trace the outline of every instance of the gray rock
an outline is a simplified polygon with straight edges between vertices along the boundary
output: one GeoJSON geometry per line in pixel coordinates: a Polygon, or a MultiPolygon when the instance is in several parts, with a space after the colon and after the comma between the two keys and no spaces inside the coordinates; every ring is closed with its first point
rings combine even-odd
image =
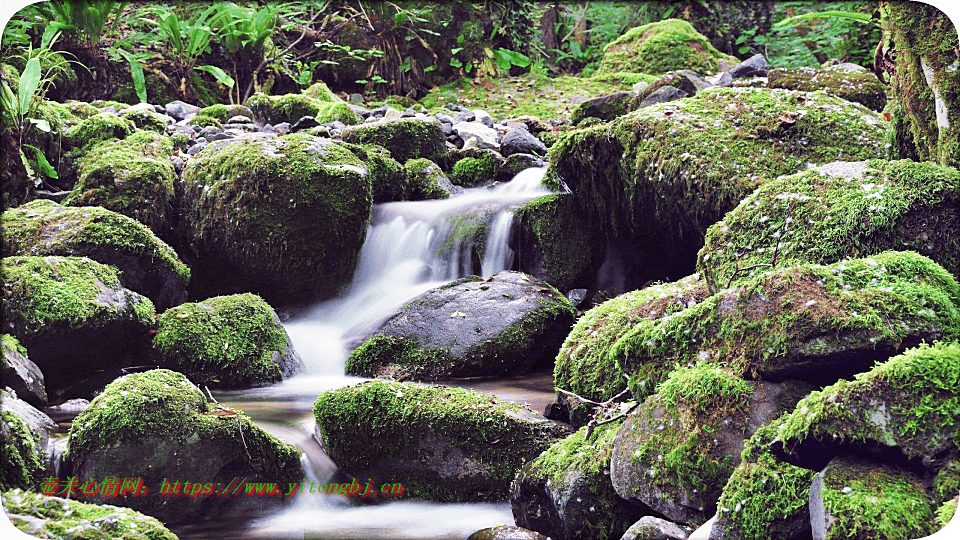
{"type": "Polygon", "coordinates": [[[716,86],[721,87],[726,87],[731,86],[733,82],[733,78],[729,72],[722,72],[718,74],[707,78],[705,80],[710,83],[716,86]]]}
{"type": "Polygon", "coordinates": [[[500,151],[500,136],[498,131],[479,122],[469,122],[459,121],[453,125],[453,131],[466,142],[471,137],[476,137],[478,142],[478,148],[484,148],[500,151]]]}
{"type": "Polygon", "coordinates": [[[454,123],[463,122],[472,122],[476,119],[476,115],[474,111],[468,110],[461,110],[455,114],[454,113],[453,119],[454,123]]]}
{"type": "Polygon", "coordinates": [[[554,356],[573,321],[573,309],[568,300],[547,284],[520,272],[503,271],[488,279],[466,278],[426,292],[408,303],[382,325],[374,335],[352,353],[346,367],[347,373],[366,376],[405,375],[415,380],[435,380],[440,378],[490,376],[521,372],[554,356]],[[401,350],[411,354],[400,355],[401,350]]]}
{"type": "Polygon", "coordinates": [[[534,136],[525,128],[515,128],[509,130],[502,138],[500,142],[501,148],[501,153],[505,156],[521,153],[526,154],[545,155],[548,149],[544,143],[534,136]]]}
{"type": "Polygon", "coordinates": [[[365,102],[363,95],[356,93],[351,93],[349,96],[348,101],[350,104],[359,105],[365,102]]]}
{"type": "Polygon", "coordinates": [[[763,54],[757,53],[728,71],[732,79],[761,76],[765,76],[769,65],[763,54]]]}
{"type": "Polygon", "coordinates": [[[141,102],[118,111],[117,110],[117,114],[122,115],[129,113],[141,111],[147,111],[152,113],[156,113],[155,107],[150,104],[141,102]]]}
{"type": "Polygon", "coordinates": [[[319,126],[321,124],[312,116],[303,116],[296,121],[291,127],[291,132],[295,132],[306,129],[319,126]]]}
{"type": "Polygon", "coordinates": [[[276,133],[280,135],[284,135],[290,133],[290,124],[287,122],[282,122],[273,126],[276,133]]]}
{"type": "Polygon", "coordinates": [[[397,120],[403,118],[403,113],[392,107],[387,107],[387,108],[383,116],[384,121],[388,121],[397,120]]]}
{"type": "Polygon", "coordinates": [[[222,128],[215,126],[207,126],[202,128],[200,132],[200,136],[206,138],[209,142],[211,136],[218,133],[222,133],[222,128]]]}
{"type": "Polygon", "coordinates": [[[184,160],[178,156],[174,156],[171,158],[171,162],[173,165],[176,173],[179,175],[181,174],[184,166],[184,160]]]}
{"type": "Polygon", "coordinates": [[[402,112],[402,117],[407,118],[416,117],[417,113],[413,110],[409,108],[408,108],[402,112]]]}
{"type": "Polygon", "coordinates": [[[42,408],[47,405],[47,398],[43,374],[38,366],[33,362],[29,360],[27,352],[13,336],[2,335],[2,346],[3,362],[0,366],[0,381],[15,392],[20,397],[35,407],[42,408]]]}
{"type": "Polygon", "coordinates": [[[50,445],[51,438],[57,432],[58,426],[49,416],[29,403],[18,397],[16,393],[0,388],[0,411],[13,413],[23,420],[26,425],[39,441],[39,451],[41,459],[46,462],[47,449],[50,445]]]}
{"type": "Polygon", "coordinates": [[[450,115],[438,112],[434,115],[440,122],[444,124],[448,124],[452,125],[454,123],[454,119],[450,115]]]}
{"type": "Polygon", "coordinates": [[[200,109],[200,107],[186,103],[179,100],[177,100],[164,105],[167,114],[177,120],[184,120],[191,116],[195,115],[200,109]]]}
{"type": "Polygon", "coordinates": [[[192,156],[197,154],[206,148],[207,144],[206,142],[199,142],[199,141],[189,148],[186,153],[192,156]]]}
{"type": "Polygon", "coordinates": [[[594,117],[604,121],[608,121],[628,113],[632,111],[635,107],[635,99],[638,95],[632,91],[626,91],[607,95],[587,100],[579,104],[571,115],[571,122],[576,124],[586,118],[594,117]]]}
{"type": "Polygon", "coordinates": [[[353,112],[357,114],[361,118],[365,119],[371,116],[371,111],[367,108],[356,104],[350,103],[348,105],[353,112]]]}
{"type": "Polygon", "coordinates": [[[208,142],[212,142],[222,140],[234,138],[234,135],[228,133],[221,132],[215,133],[207,137],[206,137],[208,142]]]}
{"type": "Polygon", "coordinates": [[[479,109],[473,110],[475,117],[474,121],[476,121],[490,128],[494,128],[494,122],[492,118],[486,111],[479,109]]]}
{"type": "Polygon", "coordinates": [[[477,531],[469,536],[466,540],[550,540],[550,538],[534,531],[515,526],[500,525],[477,531]]]}
{"type": "Polygon", "coordinates": [[[644,516],[630,527],[619,540],[687,540],[688,532],[675,523],[659,518],[652,516],[644,516]]]}
{"type": "Polygon", "coordinates": [[[672,86],[667,85],[659,88],[650,94],[640,103],[639,107],[642,108],[656,104],[672,101],[690,96],[688,93],[672,86]]]}
{"type": "Polygon", "coordinates": [[[51,200],[55,202],[61,203],[65,198],[71,194],[71,191],[65,190],[59,191],[39,190],[39,189],[34,192],[37,198],[51,200]]]}

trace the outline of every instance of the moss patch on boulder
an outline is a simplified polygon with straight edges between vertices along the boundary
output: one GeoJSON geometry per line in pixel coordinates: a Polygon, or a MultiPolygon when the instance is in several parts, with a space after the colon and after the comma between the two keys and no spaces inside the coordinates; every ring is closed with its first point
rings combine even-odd
{"type": "Polygon", "coordinates": [[[450,178],[455,185],[466,187],[474,187],[494,182],[504,161],[497,152],[485,150],[478,150],[471,156],[461,158],[454,165],[451,171],[450,178]]]}
{"type": "Polygon", "coordinates": [[[0,491],[5,492],[14,488],[29,489],[35,489],[40,483],[45,471],[45,452],[40,439],[16,413],[4,410],[0,415],[0,472],[0,491]]]}
{"type": "Polygon", "coordinates": [[[273,304],[295,301],[303,302],[334,295],[349,281],[359,256],[372,206],[370,177],[364,163],[344,146],[329,140],[301,134],[272,138],[252,136],[213,143],[188,162],[183,173],[183,231],[198,256],[194,279],[200,289],[213,294],[255,291],[273,304]]]}
{"type": "Polygon", "coordinates": [[[598,70],[598,75],[619,72],[627,72],[651,74],[659,74],[674,70],[687,69],[706,75],[737,65],[739,60],[716,49],[705,36],[696,31],[689,22],[679,19],[667,19],[630,29],[616,40],[606,45],[598,70]]]}
{"type": "Polygon", "coordinates": [[[373,144],[385,147],[398,162],[405,163],[410,159],[425,158],[442,165],[446,162],[447,151],[444,137],[439,121],[434,118],[403,118],[396,120],[383,120],[345,128],[342,133],[343,142],[373,144]]]}
{"type": "Polygon", "coordinates": [[[170,137],[147,131],[141,131],[120,141],[109,142],[99,145],[88,151],[80,163],[78,182],[63,203],[69,206],[100,206],[130,217],[139,221],[161,236],[169,235],[172,229],[169,216],[174,202],[174,183],[177,177],[174,167],[169,159],[173,149],[170,137]]]}
{"type": "Polygon", "coordinates": [[[359,117],[347,104],[338,98],[334,101],[325,101],[302,94],[289,94],[278,96],[271,96],[260,93],[256,93],[246,102],[258,120],[273,124],[284,122],[294,123],[304,116],[311,116],[319,123],[323,124],[337,120],[347,125],[359,124],[359,117]]]}
{"type": "Polygon", "coordinates": [[[407,175],[409,200],[425,200],[449,198],[458,188],[446,177],[440,167],[435,163],[425,158],[415,158],[407,161],[404,166],[407,175]]]}
{"type": "Polygon", "coordinates": [[[721,288],[768,269],[774,261],[778,267],[807,263],[831,264],[845,258],[873,255],[889,249],[912,250],[931,258],[956,276],[960,276],[960,241],[955,233],[960,227],[960,174],[956,169],[928,163],[871,160],[866,162],[830,164],[773,180],[761,186],[708,230],[704,246],[698,254],[698,269],[713,286],[721,288]]]}
{"type": "Polygon", "coordinates": [[[87,149],[98,143],[115,139],[123,139],[135,132],[135,127],[132,121],[120,117],[115,114],[103,112],[82,120],[79,124],[69,128],[66,132],[66,139],[69,147],[74,148],[87,149]]]}
{"type": "Polygon", "coordinates": [[[821,90],[829,94],[853,102],[859,103],[875,111],[883,111],[886,104],[886,88],[873,73],[861,67],[850,64],[839,64],[818,69],[806,67],[797,69],[777,68],[768,71],[768,87],[792,90],[809,91],[821,90]]]}
{"type": "Polygon", "coordinates": [[[192,484],[210,485],[209,490],[227,488],[229,484],[243,491],[242,482],[276,482],[283,486],[302,480],[300,453],[294,446],[280,441],[258,427],[242,412],[209,404],[202,392],[179,373],[160,369],[124,376],[114,381],[74,420],[69,437],[69,458],[76,476],[83,478],[131,477],[142,478],[149,491],[135,496],[131,493],[116,497],[92,496],[91,502],[111,502],[132,508],[171,523],[214,518],[228,513],[277,505],[282,497],[194,497],[163,495],[162,488],[165,479],[171,484],[178,480],[192,479],[192,484]]]}
{"type": "Polygon", "coordinates": [[[120,272],[119,277],[124,286],[145,295],[153,301],[157,308],[163,310],[183,302],[186,298],[186,288],[190,278],[190,270],[181,260],[174,250],[143,225],[131,218],[100,207],[66,207],[49,200],[36,200],[17,208],[5,211],[0,222],[3,229],[2,256],[26,255],[37,256],[84,256],[105,264],[114,265],[120,272]]]}
{"type": "Polygon", "coordinates": [[[470,390],[385,381],[374,381],[321,393],[314,406],[318,435],[331,459],[347,472],[361,478],[374,477],[378,482],[403,484],[405,496],[444,502],[502,501],[508,497],[510,483],[524,462],[532,460],[559,438],[567,434],[566,430],[521,406],[470,390]]]}
{"type": "Polygon", "coordinates": [[[159,317],[158,328],[153,341],[153,352],[160,366],[187,374],[195,383],[221,387],[242,387],[259,386],[277,382],[303,370],[303,364],[273,309],[258,296],[249,293],[211,298],[198,303],[183,304],[167,311],[159,317]]]}
{"type": "Polygon", "coordinates": [[[396,201],[405,200],[409,194],[407,172],[404,166],[397,162],[385,148],[373,145],[342,143],[348,149],[365,163],[370,176],[374,204],[396,201]]]}
{"type": "Polygon", "coordinates": [[[128,120],[132,122],[136,129],[140,130],[151,131],[162,135],[166,135],[166,121],[159,114],[141,109],[120,114],[120,117],[128,120]]]}
{"type": "Polygon", "coordinates": [[[594,283],[596,270],[602,256],[603,241],[598,232],[589,229],[584,221],[577,215],[575,202],[570,194],[557,194],[541,197],[527,203],[516,211],[514,221],[517,233],[515,250],[518,255],[519,269],[547,282],[563,291],[578,287],[591,287],[594,283]]]}
{"type": "Polygon", "coordinates": [[[176,536],[158,520],[130,509],[107,505],[100,505],[48,496],[27,490],[15,489],[3,492],[3,505],[12,524],[25,533],[38,538],[53,538],[95,540],[178,540],[176,536]]]}

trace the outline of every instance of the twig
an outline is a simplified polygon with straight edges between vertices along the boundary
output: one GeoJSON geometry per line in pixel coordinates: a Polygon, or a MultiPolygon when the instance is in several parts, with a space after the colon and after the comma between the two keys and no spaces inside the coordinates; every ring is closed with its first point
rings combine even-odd
{"type": "Polygon", "coordinates": [[[573,397],[589,404],[600,406],[604,404],[602,403],[590,400],[572,392],[560,388],[556,388],[556,391],[560,393],[568,396],[573,397]]]}

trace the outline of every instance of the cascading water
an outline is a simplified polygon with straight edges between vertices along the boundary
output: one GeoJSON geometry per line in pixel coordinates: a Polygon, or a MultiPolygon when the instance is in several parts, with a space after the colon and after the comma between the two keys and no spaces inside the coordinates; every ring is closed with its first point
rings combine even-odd
{"type": "MultiPolygon", "coordinates": [[[[489,189],[471,189],[451,199],[381,204],[375,208],[352,284],[342,297],[321,303],[304,316],[284,324],[308,371],[271,387],[221,393],[218,397],[223,403],[248,411],[266,431],[300,445],[307,455],[307,479],[325,480],[335,468],[311,437],[313,430],[312,404],[319,392],[363,380],[343,375],[349,350],[406,302],[429,289],[479,271],[485,278],[511,266],[514,255],[507,245],[514,212],[523,203],[551,192],[540,185],[546,169],[536,168],[519,172],[512,180],[489,189]]],[[[509,504],[443,504],[401,500],[377,506],[353,507],[341,497],[314,493],[296,494],[293,504],[277,514],[253,522],[243,532],[244,538],[303,538],[306,529],[310,538],[381,538],[395,540],[409,538],[463,538],[476,530],[512,520],[509,504]]],[[[517,388],[502,387],[511,398],[517,397],[517,388]]],[[[533,392],[521,390],[523,399],[535,397],[533,392]]],[[[552,378],[547,385],[552,391],[552,378]]]]}

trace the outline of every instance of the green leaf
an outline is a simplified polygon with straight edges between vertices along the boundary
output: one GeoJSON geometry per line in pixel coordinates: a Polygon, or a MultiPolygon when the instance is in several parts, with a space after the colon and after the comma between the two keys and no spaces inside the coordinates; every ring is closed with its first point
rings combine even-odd
{"type": "Polygon", "coordinates": [[[208,65],[203,65],[195,68],[195,69],[205,71],[212,74],[218,81],[229,88],[233,88],[236,81],[220,68],[216,66],[208,65]]]}
{"type": "Polygon", "coordinates": [[[41,74],[40,60],[37,58],[31,58],[27,63],[25,68],[19,80],[18,96],[19,114],[21,116],[26,115],[30,108],[30,106],[40,82],[41,74]]]}
{"type": "Polygon", "coordinates": [[[145,79],[142,67],[133,55],[123,50],[119,50],[120,54],[128,61],[130,68],[135,90],[141,103],[145,103],[148,101],[145,82],[145,79]]]}
{"type": "Polygon", "coordinates": [[[36,125],[38,129],[48,134],[52,129],[48,121],[44,119],[39,119],[31,118],[27,120],[29,120],[32,124],[36,125]]]}
{"type": "Polygon", "coordinates": [[[821,12],[812,12],[787,18],[773,25],[772,28],[779,28],[791,24],[814,18],[845,18],[868,24],[879,24],[870,15],[862,13],[847,11],[830,10],[821,12]]]}
{"type": "Polygon", "coordinates": [[[451,58],[449,62],[449,64],[453,67],[458,68],[462,68],[463,64],[459,59],[455,58],[451,58]]]}
{"type": "Polygon", "coordinates": [[[36,174],[30,164],[24,152],[22,147],[18,149],[21,160],[26,172],[28,179],[33,182],[34,186],[38,186],[41,182],[36,176],[36,174]]]}
{"type": "Polygon", "coordinates": [[[43,152],[37,147],[30,145],[25,145],[25,146],[34,150],[38,164],[43,173],[48,177],[54,179],[58,179],[58,174],[57,172],[48,161],[43,152]]]}

